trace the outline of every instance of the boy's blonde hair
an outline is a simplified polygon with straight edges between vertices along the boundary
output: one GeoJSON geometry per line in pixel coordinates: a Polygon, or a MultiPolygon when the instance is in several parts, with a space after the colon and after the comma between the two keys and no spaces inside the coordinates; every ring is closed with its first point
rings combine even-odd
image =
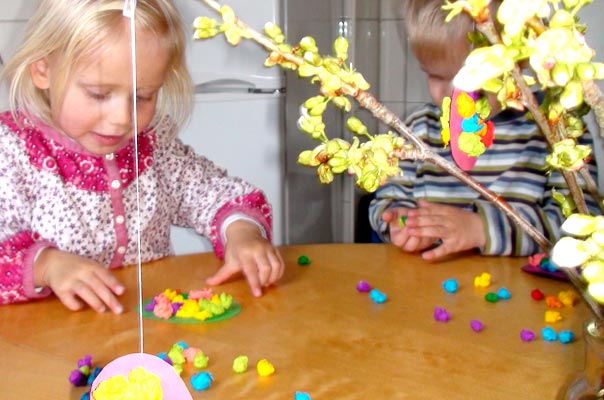
{"type": "Polygon", "coordinates": [[[441,8],[446,3],[442,0],[403,0],[403,7],[405,27],[409,43],[416,57],[425,60],[435,60],[439,58],[454,58],[454,52],[464,51],[466,56],[470,49],[468,34],[473,30],[473,20],[465,13],[461,13],[449,22],[444,22],[448,12],[441,8]]]}
{"type": "MultiPolygon", "coordinates": [[[[52,126],[49,94],[37,88],[31,78],[30,67],[35,61],[46,57],[55,56],[57,61],[57,88],[61,91],[77,63],[93,53],[108,40],[117,40],[115,32],[121,32],[120,26],[124,20],[123,12],[124,0],[41,0],[34,14],[28,23],[24,40],[14,55],[6,64],[0,76],[7,83],[11,109],[13,113],[17,110],[30,117],[35,117],[52,126]]],[[[154,117],[151,122],[152,127],[167,119],[178,126],[182,125],[188,120],[192,106],[192,88],[191,79],[186,67],[185,56],[185,45],[186,41],[179,13],[171,0],[138,0],[135,12],[135,23],[137,28],[148,30],[164,41],[164,47],[172,53],[164,83],[158,94],[157,107],[154,117]]],[[[52,93],[52,101],[62,102],[64,93],[52,93]]]]}

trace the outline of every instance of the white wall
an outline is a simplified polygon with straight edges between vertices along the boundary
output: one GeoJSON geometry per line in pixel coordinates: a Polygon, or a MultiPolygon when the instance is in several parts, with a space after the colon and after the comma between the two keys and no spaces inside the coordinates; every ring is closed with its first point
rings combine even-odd
{"type": "MultiPolygon", "coordinates": [[[[4,0],[0,4],[0,57],[3,64],[13,54],[22,37],[26,22],[29,17],[33,12],[36,2],[29,0],[12,1],[4,0]]],[[[6,92],[3,88],[0,92],[0,110],[6,109],[8,104],[6,96],[6,92]]]]}
{"type": "MultiPolygon", "coordinates": [[[[602,15],[604,15],[604,0],[595,0],[593,3],[583,8],[579,15],[581,20],[587,25],[588,29],[586,33],[586,39],[588,44],[596,51],[596,55],[595,59],[600,62],[604,62],[604,26],[602,23],[602,15]]],[[[588,115],[587,121],[590,131],[594,132],[595,147],[595,154],[599,169],[598,178],[598,187],[601,193],[604,193],[604,141],[598,133],[598,127],[592,115],[588,115]]],[[[599,82],[600,89],[604,89],[604,82],[599,82]]]]}

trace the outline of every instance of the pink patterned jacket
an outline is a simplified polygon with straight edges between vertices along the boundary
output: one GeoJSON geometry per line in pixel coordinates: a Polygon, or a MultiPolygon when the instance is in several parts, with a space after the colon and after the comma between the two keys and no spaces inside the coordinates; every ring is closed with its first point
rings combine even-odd
{"type": "MultiPolygon", "coordinates": [[[[34,125],[21,115],[21,125],[16,124],[10,113],[0,113],[0,304],[21,302],[50,294],[48,288],[37,293],[33,284],[33,263],[39,250],[45,247],[52,247],[93,259],[110,268],[137,263],[137,191],[133,141],[116,153],[100,156],[88,153],[75,142],[43,124],[34,125]]],[[[227,176],[226,172],[176,139],[164,142],[160,139],[169,137],[168,127],[138,134],[138,151],[141,241],[141,260],[145,262],[174,254],[169,237],[171,224],[192,228],[211,240],[217,257],[223,257],[225,251],[219,229],[226,218],[234,213],[244,214],[260,224],[271,240],[271,209],[262,192],[240,179],[227,176]]]]}

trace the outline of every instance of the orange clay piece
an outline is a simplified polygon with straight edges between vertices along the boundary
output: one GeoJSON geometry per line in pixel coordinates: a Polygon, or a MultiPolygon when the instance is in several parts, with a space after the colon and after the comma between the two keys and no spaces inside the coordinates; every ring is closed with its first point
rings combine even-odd
{"type": "Polygon", "coordinates": [[[563,304],[561,300],[557,297],[551,295],[547,295],[545,301],[548,308],[555,309],[559,309],[563,308],[563,304]]]}

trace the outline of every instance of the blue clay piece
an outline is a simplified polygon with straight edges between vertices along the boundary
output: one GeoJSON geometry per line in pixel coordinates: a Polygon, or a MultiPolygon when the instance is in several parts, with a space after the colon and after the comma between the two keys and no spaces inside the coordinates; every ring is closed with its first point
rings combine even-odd
{"type": "Polygon", "coordinates": [[[202,391],[208,389],[213,381],[213,377],[211,373],[203,371],[200,371],[192,376],[190,380],[191,386],[197,391],[202,391]]]}
{"type": "Polygon", "coordinates": [[[559,341],[564,344],[567,344],[573,341],[574,339],[574,335],[572,331],[561,331],[558,335],[559,341]]]}
{"type": "Polygon", "coordinates": [[[557,339],[557,335],[554,329],[550,327],[544,327],[541,332],[543,340],[548,341],[556,341],[557,339]]]}
{"type": "Polygon", "coordinates": [[[507,288],[503,287],[502,288],[501,287],[497,293],[497,295],[498,297],[503,300],[507,300],[511,298],[511,294],[507,288]]]}
{"type": "Polygon", "coordinates": [[[478,124],[479,120],[479,116],[475,114],[475,115],[469,118],[467,118],[463,119],[462,124],[462,131],[465,132],[472,133],[477,132],[482,128],[482,124],[480,125],[478,124]]]}
{"type": "Polygon", "coordinates": [[[442,283],[444,290],[448,292],[449,293],[453,293],[457,292],[459,286],[457,280],[453,279],[447,279],[447,280],[442,283]]]}
{"type": "Polygon", "coordinates": [[[376,289],[372,289],[369,294],[371,299],[376,303],[383,303],[385,302],[387,298],[386,294],[383,293],[376,289]]]}

